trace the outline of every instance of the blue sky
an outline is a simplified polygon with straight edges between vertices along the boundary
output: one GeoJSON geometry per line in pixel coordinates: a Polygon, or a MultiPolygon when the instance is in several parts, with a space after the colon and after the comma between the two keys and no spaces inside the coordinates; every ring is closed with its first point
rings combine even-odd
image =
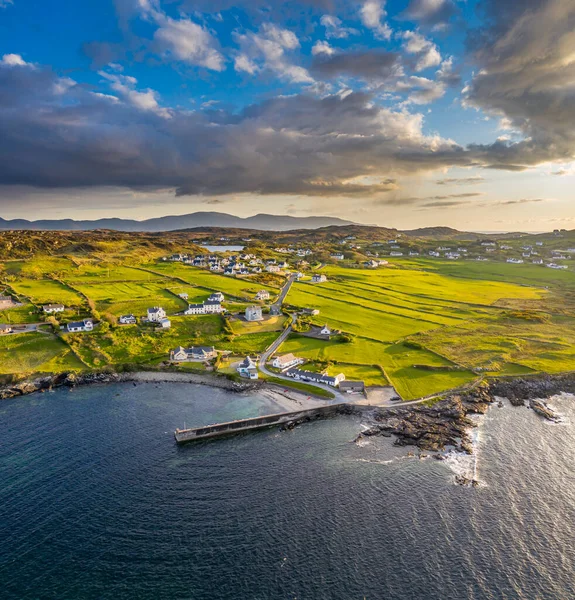
{"type": "Polygon", "coordinates": [[[574,224],[571,188],[574,182],[575,126],[575,51],[569,24],[575,17],[575,8],[570,0],[365,0],[361,2],[306,0],[300,2],[204,0],[0,0],[0,84],[6,92],[0,99],[0,216],[11,218],[27,216],[93,218],[105,216],[147,217],[210,210],[246,215],[262,212],[299,215],[330,214],[363,222],[402,227],[444,224],[466,229],[541,230],[574,224]]]}

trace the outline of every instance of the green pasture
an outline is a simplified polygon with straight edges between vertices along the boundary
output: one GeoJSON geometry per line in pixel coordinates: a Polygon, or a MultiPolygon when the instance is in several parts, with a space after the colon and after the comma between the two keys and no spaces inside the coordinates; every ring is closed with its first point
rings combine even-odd
{"type": "Polygon", "coordinates": [[[279,331],[283,330],[287,317],[281,315],[277,316],[271,316],[262,321],[250,322],[240,319],[236,319],[230,320],[230,324],[235,334],[242,335],[256,333],[279,331]]]}
{"type": "Polygon", "coordinates": [[[44,372],[51,372],[50,362],[58,356],[66,353],[68,349],[64,343],[58,337],[48,334],[32,332],[28,333],[5,335],[0,336],[0,374],[22,373],[39,371],[44,372]]]}
{"type": "Polygon", "coordinates": [[[20,279],[11,283],[11,287],[19,294],[28,298],[37,305],[41,305],[51,303],[61,303],[68,307],[74,307],[82,305],[85,301],[82,297],[73,290],[57,281],[46,279],[20,279]]]}
{"type": "Polygon", "coordinates": [[[40,322],[44,320],[44,315],[39,314],[35,306],[31,304],[23,304],[22,306],[18,306],[0,311],[0,323],[20,324],[40,322]]]}

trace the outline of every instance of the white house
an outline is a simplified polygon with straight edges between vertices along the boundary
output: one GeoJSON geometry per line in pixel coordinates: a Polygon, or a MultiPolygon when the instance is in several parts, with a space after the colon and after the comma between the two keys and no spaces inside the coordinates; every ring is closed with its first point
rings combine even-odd
{"type": "Polygon", "coordinates": [[[289,369],[290,368],[303,363],[304,359],[297,357],[294,354],[290,353],[285,355],[275,357],[275,358],[272,362],[272,366],[281,370],[289,369]]]}
{"type": "Polygon", "coordinates": [[[78,322],[71,322],[66,325],[67,332],[78,332],[93,331],[93,322],[88,319],[78,322]]]}
{"type": "Polygon", "coordinates": [[[50,304],[42,306],[42,309],[44,313],[51,314],[55,313],[64,312],[65,308],[63,304],[50,304]]]}
{"type": "Polygon", "coordinates": [[[11,296],[2,296],[4,295],[0,296],[0,309],[9,308],[13,306],[13,300],[11,296]]]}
{"type": "Polygon", "coordinates": [[[159,324],[162,329],[169,329],[171,326],[171,321],[167,318],[163,318],[158,322],[159,324]]]}
{"type": "Polygon", "coordinates": [[[178,296],[179,297],[185,300],[188,300],[189,296],[189,294],[185,292],[181,292],[183,293],[179,293],[178,296]]]}
{"type": "Polygon", "coordinates": [[[330,255],[331,258],[337,260],[344,260],[344,254],[342,253],[334,253],[330,255]]]}
{"type": "Polygon", "coordinates": [[[262,307],[260,306],[248,306],[245,311],[245,317],[247,321],[259,321],[263,320],[262,307]]]}
{"type": "Polygon", "coordinates": [[[248,355],[237,367],[237,371],[240,375],[244,377],[248,377],[251,379],[258,379],[258,373],[255,361],[248,355]]]}
{"type": "Polygon", "coordinates": [[[322,335],[329,336],[333,333],[332,332],[326,323],[322,329],[321,328],[320,334],[322,335]]]}
{"type": "Polygon", "coordinates": [[[0,324],[0,335],[13,333],[13,330],[11,326],[7,324],[0,324]]]}
{"type": "Polygon", "coordinates": [[[277,265],[271,264],[267,266],[266,267],[266,271],[272,273],[277,273],[280,271],[280,267],[277,265]]]}
{"type": "Polygon", "coordinates": [[[187,362],[208,360],[214,358],[217,354],[213,346],[210,347],[206,346],[193,346],[190,348],[186,348],[179,346],[170,352],[170,360],[173,362],[187,362]]]}
{"type": "Polygon", "coordinates": [[[189,304],[187,309],[184,312],[185,315],[187,315],[206,314],[204,306],[204,302],[199,304],[189,304]]]}
{"type": "Polygon", "coordinates": [[[208,301],[215,301],[219,303],[224,302],[225,298],[223,293],[219,291],[213,293],[208,297],[208,301]]]}
{"type": "Polygon", "coordinates": [[[268,300],[270,297],[270,293],[266,290],[261,290],[257,292],[255,299],[258,300],[268,300]]]}
{"type": "Polygon", "coordinates": [[[325,384],[334,387],[338,387],[341,381],[345,381],[345,375],[341,373],[334,377],[319,373],[290,368],[285,373],[286,375],[295,379],[310,382],[325,384]]]}
{"type": "Polygon", "coordinates": [[[219,314],[224,310],[219,301],[215,300],[208,300],[204,302],[196,304],[189,304],[187,309],[184,312],[185,315],[192,315],[215,314],[219,314]]]}
{"type": "Polygon", "coordinates": [[[327,277],[325,275],[321,274],[314,274],[312,277],[312,283],[322,283],[327,281],[327,277]]]}
{"type": "Polygon", "coordinates": [[[123,325],[134,324],[138,323],[136,317],[132,314],[128,315],[123,315],[119,317],[119,323],[123,325]]]}
{"type": "Polygon", "coordinates": [[[162,307],[147,308],[147,315],[148,321],[153,322],[159,322],[166,317],[166,313],[162,307]]]}

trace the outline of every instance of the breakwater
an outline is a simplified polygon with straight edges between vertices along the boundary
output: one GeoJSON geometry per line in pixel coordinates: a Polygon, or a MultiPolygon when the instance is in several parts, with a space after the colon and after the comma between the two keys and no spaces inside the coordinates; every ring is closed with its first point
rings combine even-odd
{"type": "Polygon", "coordinates": [[[208,438],[220,437],[246,431],[252,431],[277,426],[291,427],[301,423],[340,414],[348,414],[358,407],[345,403],[339,403],[292,412],[279,413],[215,424],[190,429],[176,430],[174,435],[178,444],[186,443],[208,438]]]}

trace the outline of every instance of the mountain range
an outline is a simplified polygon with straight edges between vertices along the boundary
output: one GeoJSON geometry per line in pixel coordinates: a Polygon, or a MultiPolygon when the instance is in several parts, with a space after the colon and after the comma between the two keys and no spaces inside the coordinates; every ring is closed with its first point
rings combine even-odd
{"type": "Polygon", "coordinates": [[[57,231],[105,229],[110,230],[133,232],[153,232],[170,231],[202,227],[235,228],[259,230],[284,231],[299,229],[315,229],[331,226],[343,226],[355,224],[353,222],[333,217],[296,217],[280,215],[258,214],[254,216],[243,218],[224,213],[212,212],[198,212],[190,214],[175,216],[167,216],[140,221],[116,218],[93,220],[75,220],[71,219],[30,221],[25,219],[7,220],[0,218],[0,230],[53,230],[57,231]]]}

